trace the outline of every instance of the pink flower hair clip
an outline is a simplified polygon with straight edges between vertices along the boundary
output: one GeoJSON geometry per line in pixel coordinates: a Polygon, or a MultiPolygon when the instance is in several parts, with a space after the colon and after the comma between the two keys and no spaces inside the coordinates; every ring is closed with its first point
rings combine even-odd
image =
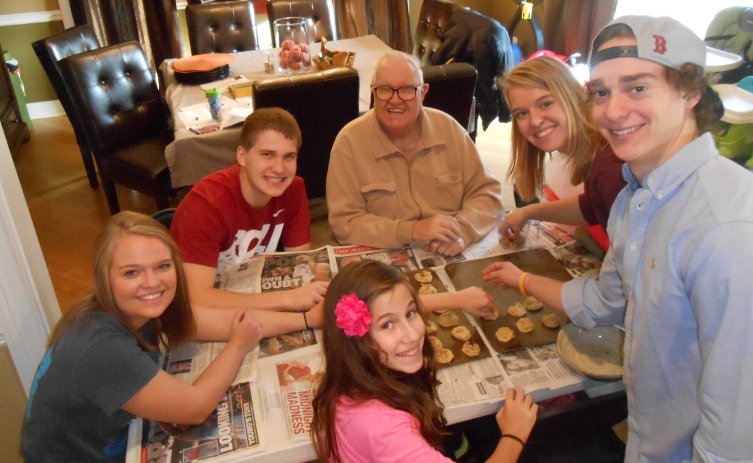
{"type": "Polygon", "coordinates": [[[366,303],[357,296],[355,292],[347,295],[343,295],[338,302],[335,309],[336,321],[336,326],[342,329],[348,337],[356,336],[360,337],[366,334],[369,330],[372,318],[366,303]]]}

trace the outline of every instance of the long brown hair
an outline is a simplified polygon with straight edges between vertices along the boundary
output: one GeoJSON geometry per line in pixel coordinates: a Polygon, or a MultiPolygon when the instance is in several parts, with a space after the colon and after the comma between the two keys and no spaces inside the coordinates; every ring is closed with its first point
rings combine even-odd
{"type": "Polygon", "coordinates": [[[195,322],[189,298],[185,274],[177,247],[166,228],[151,217],[133,211],[124,211],[110,217],[95,243],[95,257],[93,269],[94,291],[80,302],[69,309],[62,317],[53,330],[48,341],[48,348],[55,344],[76,319],[87,313],[95,311],[107,313],[119,321],[137,340],[142,349],[154,351],[159,347],[152,342],[145,340],[141,333],[133,328],[115,301],[110,284],[109,272],[116,245],[124,235],[137,235],[158,238],[169,248],[176,273],[176,293],[173,300],[158,319],[152,321],[155,336],[162,341],[170,348],[190,340],[195,332],[195,322]]]}
{"type": "MultiPolygon", "coordinates": [[[[567,156],[567,162],[570,169],[570,182],[574,185],[584,182],[588,177],[591,164],[604,140],[593,124],[591,113],[585,90],[562,61],[549,57],[539,57],[525,61],[511,69],[503,78],[501,85],[508,106],[510,106],[509,89],[515,87],[536,88],[550,92],[564,110],[568,122],[566,143],[559,151],[567,156]]],[[[544,164],[546,153],[529,142],[519,129],[517,119],[512,117],[512,158],[506,177],[512,180],[518,193],[524,200],[529,201],[541,193],[544,181],[544,164]]]]}
{"type": "Polygon", "coordinates": [[[422,368],[414,374],[399,373],[381,364],[379,350],[372,338],[370,332],[362,337],[349,337],[337,326],[334,313],[336,304],[343,295],[354,293],[362,300],[369,304],[377,297],[402,284],[409,288],[421,317],[425,320],[424,312],[416,293],[409,285],[404,275],[392,267],[380,262],[365,260],[344,267],[330,283],[324,303],[323,350],[326,362],[325,372],[313,402],[314,415],[311,432],[318,458],[322,461],[340,462],[335,427],[335,416],[337,404],[341,397],[346,396],[358,402],[376,399],[395,409],[409,413],[418,420],[421,434],[430,444],[439,449],[444,435],[445,420],[442,414],[443,407],[437,395],[436,365],[432,347],[426,341],[422,348],[424,362],[422,368]]]}

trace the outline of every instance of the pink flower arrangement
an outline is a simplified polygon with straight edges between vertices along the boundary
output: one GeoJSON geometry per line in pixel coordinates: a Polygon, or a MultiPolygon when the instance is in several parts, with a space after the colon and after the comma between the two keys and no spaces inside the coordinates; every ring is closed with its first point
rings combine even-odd
{"type": "Polygon", "coordinates": [[[355,292],[347,295],[343,295],[338,302],[335,309],[336,321],[336,325],[344,331],[347,336],[356,336],[361,337],[369,331],[370,325],[372,318],[366,303],[358,297],[355,292]]]}

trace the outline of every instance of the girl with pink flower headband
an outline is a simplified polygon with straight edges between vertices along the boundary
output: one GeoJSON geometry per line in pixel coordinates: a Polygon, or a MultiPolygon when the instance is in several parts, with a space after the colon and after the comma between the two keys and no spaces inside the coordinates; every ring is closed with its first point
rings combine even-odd
{"type": "MultiPolygon", "coordinates": [[[[314,414],[311,431],[319,460],[340,463],[357,461],[380,462],[433,462],[452,461],[441,453],[444,437],[448,435],[441,402],[438,397],[438,384],[433,349],[425,339],[426,328],[423,308],[416,293],[402,273],[388,265],[375,261],[363,261],[344,267],[331,282],[324,303],[323,350],[327,366],[313,402],[314,414]]],[[[489,462],[516,462],[535,422],[538,406],[520,388],[508,389],[505,404],[496,415],[497,423],[503,434],[489,462]]]]}

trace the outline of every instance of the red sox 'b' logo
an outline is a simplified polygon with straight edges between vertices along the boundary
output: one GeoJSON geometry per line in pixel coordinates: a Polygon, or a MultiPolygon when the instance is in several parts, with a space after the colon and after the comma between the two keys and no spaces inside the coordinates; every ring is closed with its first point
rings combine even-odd
{"type": "Polygon", "coordinates": [[[656,34],[652,36],[655,40],[655,46],[654,50],[656,53],[663,54],[667,51],[666,47],[667,43],[666,40],[663,35],[656,34]]]}

